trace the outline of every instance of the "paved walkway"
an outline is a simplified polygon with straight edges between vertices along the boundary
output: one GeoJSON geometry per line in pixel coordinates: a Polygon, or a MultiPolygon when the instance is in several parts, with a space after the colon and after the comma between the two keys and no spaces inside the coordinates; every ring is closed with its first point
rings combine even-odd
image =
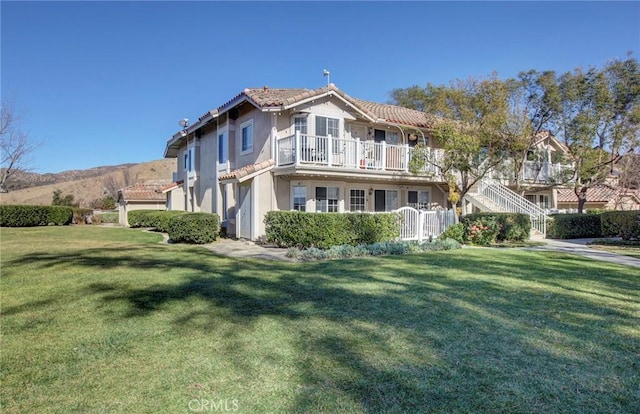
{"type": "Polygon", "coordinates": [[[285,257],[288,249],[284,248],[268,247],[259,245],[253,242],[245,240],[238,240],[225,238],[221,238],[212,243],[204,245],[204,247],[217,254],[230,257],[243,258],[249,258],[273,260],[288,261],[292,261],[292,259],[285,257]]]}
{"type": "Polygon", "coordinates": [[[592,248],[586,244],[594,239],[589,238],[587,239],[568,239],[564,240],[548,239],[540,240],[547,244],[543,246],[528,247],[524,250],[553,251],[579,255],[593,259],[640,268],[640,259],[630,257],[592,248]]]}
{"type": "MultiPolygon", "coordinates": [[[[547,245],[522,248],[525,250],[542,251],[554,251],[579,255],[593,259],[640,268],[640,259],[630,257],[592,248],[586,244],[593,239],[588,239],[571,239],[563,240],[547,239],[541,240],[547,245]]],[[[288,249],[258,245],[252,241],[221,238],[214,242],[203,246],[214,253],[225,256],[240,258],[249,258],[284,261],[294,261],[286,256],[288,249]]],[[[165,234],[165,243],[167,238],[165,234]]]]}

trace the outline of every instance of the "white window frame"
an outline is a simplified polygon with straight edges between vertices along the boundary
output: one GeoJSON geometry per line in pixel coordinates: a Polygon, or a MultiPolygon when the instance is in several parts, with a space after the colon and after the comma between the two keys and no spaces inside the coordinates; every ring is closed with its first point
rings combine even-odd
{"type": "Polygon", "coordinates": [[[354,212],[363,211],[361,212],[367,211],[367,190],[363,188],[349,188],[349,211],[354,212]],[[352,201],[354,196],[352,195],[352,191],[361,191],[362,193],[362,209],[354,209],[354,207],[352,201]]]}
{"type": "Polygon", "coordinates": [[[332,186],[326,185],[324,186],[320,185],[314,187],[314,192],[315,212],[340,212],[340,187],[336,186],[332,186]],[[326,202],[326,211],[322,211],[318,208],[323,206],[318,202],[317,193],[318,188],[326,188],[326,200],[322,200],[326,202]],[[336,198],[329,198],[329,189],[337,189],[337,194],[336,198]],[[334,201],[335,199],[335,205],[331,205],[331,210],[335,209],[335,211],[331,211],[330,210],[329,200],[334,201]]]}
{"type": "Polygon", "coordinates": [[[309,130],[309,120],[307,115],[294,115],[292,118],[292,128],[294,135],[298,129],[297,130],[296,124],[296,120],[300,119],[305,121],[304,122],[304,127],[305,131],[300,131],[301,136],[302,135],[307,135],[309,130]]]}
{"type": "Polygon", "coordinates": [[[315,115],[315,136],[321,136],[328,137],[329,135],[333,138],[341,138],[340,133],[342,129],[342,125],[343,121],[342,119],[329,116],[319,115],[315,115]],[[324,126],[326,131],[326,135],[321,135],[318,130],[318,124],[319,126],[318,118],[323,118],[327,121],[324,126]],[[337,121],[337,128],[336,126],[337,133],[336,135],[329,134],[329,119],[337,121]]]}
{"type": "Polygon", "coordinates": [[[303,185],[295,185],[291,187],[291,210],[296,211],[307,211],[308,191],[308,190],[307,186],[303,185]],[[296,205],[295,200],[296,200],[295,191],[296,188],[302,188],[304,189],[305,197],[305,201],[303,205],[304,209],[305,210],[296,209],[296,205]]]}
{"type": "Polygon", "coordinates": [[[407,192],[407,205],[410,205],[409,196],[409,192],[417,192],[417,196],[418,200],[416,204],[419,206],[410,206],[419,210],[425,209],[429,209],[432,202],[431,194],[431,190],[429,189],[408,189],[407,192]],[[426,203],[426,207],[420,207],[421,201],[420,202],[421,197],[421,193],[425,193],[428,194],[428,202],[426,203]]]}
{"type": "Polygon", "coordinates": [[[240,155],[248,154],[253,152],[254,136],[254,127],[253,118],[244,122],[240,126],[240,155]],[[244,142],[243,137],[244,130],[250,126],[251,133],[250,140],[249,144],[246,149],[243,149],[244,142]]]}
{"type": "Polygon", "coordinates": [[[218,133],[218,164],[224,164],[228,162],[229,153],[228,149],[228,135],[226,131],[222,131],[218,133]]]}

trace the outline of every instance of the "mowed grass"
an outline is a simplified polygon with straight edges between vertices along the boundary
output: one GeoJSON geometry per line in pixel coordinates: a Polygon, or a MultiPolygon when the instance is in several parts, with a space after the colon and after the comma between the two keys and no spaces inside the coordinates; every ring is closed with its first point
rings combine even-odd
{"type": "Polygon", "coordinates": [[[103,413],[174,413],[233,411],[247,413],[332,412],[474,412],[560,412],[573,413],[636,412],[640,406],[640,276],[639,270],[562,254],[504,249],[471,249],[415,255],[306,263],[282,263],[217,257],[203,247],[160,244],[161,236],[132,229],[87,227],[0,229],[2,412],[103,413]]]}

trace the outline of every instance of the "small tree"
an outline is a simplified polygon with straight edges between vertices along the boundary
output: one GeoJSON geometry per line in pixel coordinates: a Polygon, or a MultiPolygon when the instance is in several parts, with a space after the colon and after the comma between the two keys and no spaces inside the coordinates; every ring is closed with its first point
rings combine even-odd
{"type": "Polygon", "coordinates": [[[75,202],[73,194],[69,194],[64,196],[62,194],[62,190],[57,189],[53,191],[52,205],[57,206],[61,206],[78,207],[79,204],[75,202]]]}
{"type": "Polygon", "coordinates": [[[0,193],[8,192],[7,182],[16,171],[29,171],[31,161],[30,156],[42,143],[36,142],[20,127],[20,119],[17,115],[13,105],[3,102],[0,108],[0,193]]]}

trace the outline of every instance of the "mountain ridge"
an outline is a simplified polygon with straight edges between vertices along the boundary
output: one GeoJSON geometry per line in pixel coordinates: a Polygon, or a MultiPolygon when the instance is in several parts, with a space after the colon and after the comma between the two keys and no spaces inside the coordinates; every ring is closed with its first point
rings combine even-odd
{"type": "Polygon", "coordinates": [[[26,204],[47,205],[51,204],[54,190],[60,190],[65,195],[71,194],[81,207],[90,207],[93,201],[103,198],[107,195],[115,195],[118,189],[138,183],[152,183],[167,184],[171,182],[173,173],[176,169],[176,159],[161,159],[140,163],[130,163],[111,166],[102,166],[81,170],[71,170],[55,173],[16,172],[7,185],[9,192],[0,194],[0,204],[26,204]]]}

